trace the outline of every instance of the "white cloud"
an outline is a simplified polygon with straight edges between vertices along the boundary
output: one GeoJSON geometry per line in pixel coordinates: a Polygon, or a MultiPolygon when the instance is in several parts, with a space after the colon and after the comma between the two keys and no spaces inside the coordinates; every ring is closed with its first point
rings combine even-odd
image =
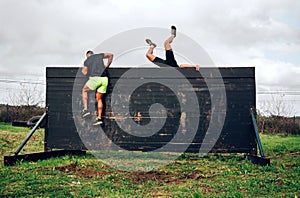
{"type": "MultiPolygon", "coordinates": [[[[84,57],[84,52],[95,47],[100,43],[115,34],[135,28],[146,27],[160,27],[167,28],[173,24],[177,25],[178,30],[198,42],[210,55],[216,64],[222,66],[256,66],[258,88],[264,88],[274,89],[278,87],[289,89],[298,89],[299,82],[300,52],[300,0],[268,0],[264,1],[254,0],[250,1],[230,0],[226,1],[168,0],[164,1],[156,0],[150,1],[133,0],[123,1],[118,0],[104,1],[92,0],[88,1],[82,0],[54,0],[50,1],[30,0],[23,1],[15,0],[1,0],[0,4],[1,22],[0,39],[0,73],[7,74],[24,75],[34,73],[44,76],[45,65],[59,64],[78,65],[84,57]]],[[[147,61],[143,55],[140,61],[147,61]]]]}

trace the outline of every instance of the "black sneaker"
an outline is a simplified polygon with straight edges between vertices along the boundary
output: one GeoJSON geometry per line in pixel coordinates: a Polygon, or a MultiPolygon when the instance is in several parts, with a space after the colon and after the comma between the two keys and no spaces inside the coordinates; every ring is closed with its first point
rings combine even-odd
{"type": "Polygon", "coordinates": [[[175,26],[171,26],[171,34],[175,36],[173,37],[176,37],[176,27],[175,26]]]}
{"type": "Polygon", "coordinates": [[[158,46],[149,39],[147,39],[145,40],[147,44],[152,45],[155,47],[158,46]]]}
{"type": "Polygon", "coordinates": [[[98,118],[98,116],[93,124],[93,126],[103,125],[101,124],[103,124],[103,120],[102,122],[101,118],[98,118]]]}
{"type": "Polygon", "coordinates": [[[82,117],[84,118],[90,115],[91,114],[87,109],[83,109],[85,110],[82,110],[82,117]]]}

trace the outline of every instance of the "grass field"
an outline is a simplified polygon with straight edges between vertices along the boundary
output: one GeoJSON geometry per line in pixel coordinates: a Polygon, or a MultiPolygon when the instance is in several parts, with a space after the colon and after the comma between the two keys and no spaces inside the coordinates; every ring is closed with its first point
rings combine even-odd
{"type": "MultiPolygon", "coordinates": [[[[0,197],[294,197],[300,195],[300,136],[267,135],[262,133],[261,137],[266,156],[271,158],[271,166],[257,166],[244,159],[242,155],[232,154],[210,154],[200,158],[193,154],[183,154],[175,161],[162,168],[148,172],[126,172],[115,169],[106,165],[90,154],[83,156],[67,156],[36,162],[21,162],[15,166],[7,167],[3,165],[3,156],[11,155],[28,132],[28,128],[13,127],[8,124],[0,123],[0,144],[1,160],[0,169],[0,197]]],[[[39,129],[32,137],[21,153],[43,151],[43,130],[39,129]]]]}

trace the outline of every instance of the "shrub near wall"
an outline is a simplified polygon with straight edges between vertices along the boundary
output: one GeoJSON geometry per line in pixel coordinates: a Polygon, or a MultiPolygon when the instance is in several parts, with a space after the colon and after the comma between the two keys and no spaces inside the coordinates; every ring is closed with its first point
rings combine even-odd
{"type": "Polygon", "coordinates": [[[295,134],[300,134],[300,125],[299,123],[300,117],[294,117],[274,116],[267,116],[269,117],[259,115],[258,118],[258,127],[261,133],[276,133],[295,134]]]}
{"type": "Polygon", "coordinates": [[[37,106],[16,106],[4,105],[0,105],[0,122],[4,122],[21,121],[26,121],[30,119],[31,117],[44,114],[45,108],[37,106]]]}

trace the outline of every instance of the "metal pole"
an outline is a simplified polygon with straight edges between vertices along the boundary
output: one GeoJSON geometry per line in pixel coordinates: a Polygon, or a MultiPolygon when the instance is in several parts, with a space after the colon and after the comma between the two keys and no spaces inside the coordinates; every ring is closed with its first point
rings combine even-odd
{"type": "Polygon", "coordinates": [[[35,125],[25,139],[24,139],[15,152],[14,155],[18,155],[18,154],[22,149],[30,138],[34,133],[46,116],[48,114],[45,112],[35,125]]]}
{"type": "Polygon", "coordinates": [[[251,111],[251,116],[254,129],[256,137],[257,142],[259,149],[259,150],[261,157],[264,157],[264,154],[262,145],[260,139],[257,125],[253,110],[252,108],[251,111]]]}

